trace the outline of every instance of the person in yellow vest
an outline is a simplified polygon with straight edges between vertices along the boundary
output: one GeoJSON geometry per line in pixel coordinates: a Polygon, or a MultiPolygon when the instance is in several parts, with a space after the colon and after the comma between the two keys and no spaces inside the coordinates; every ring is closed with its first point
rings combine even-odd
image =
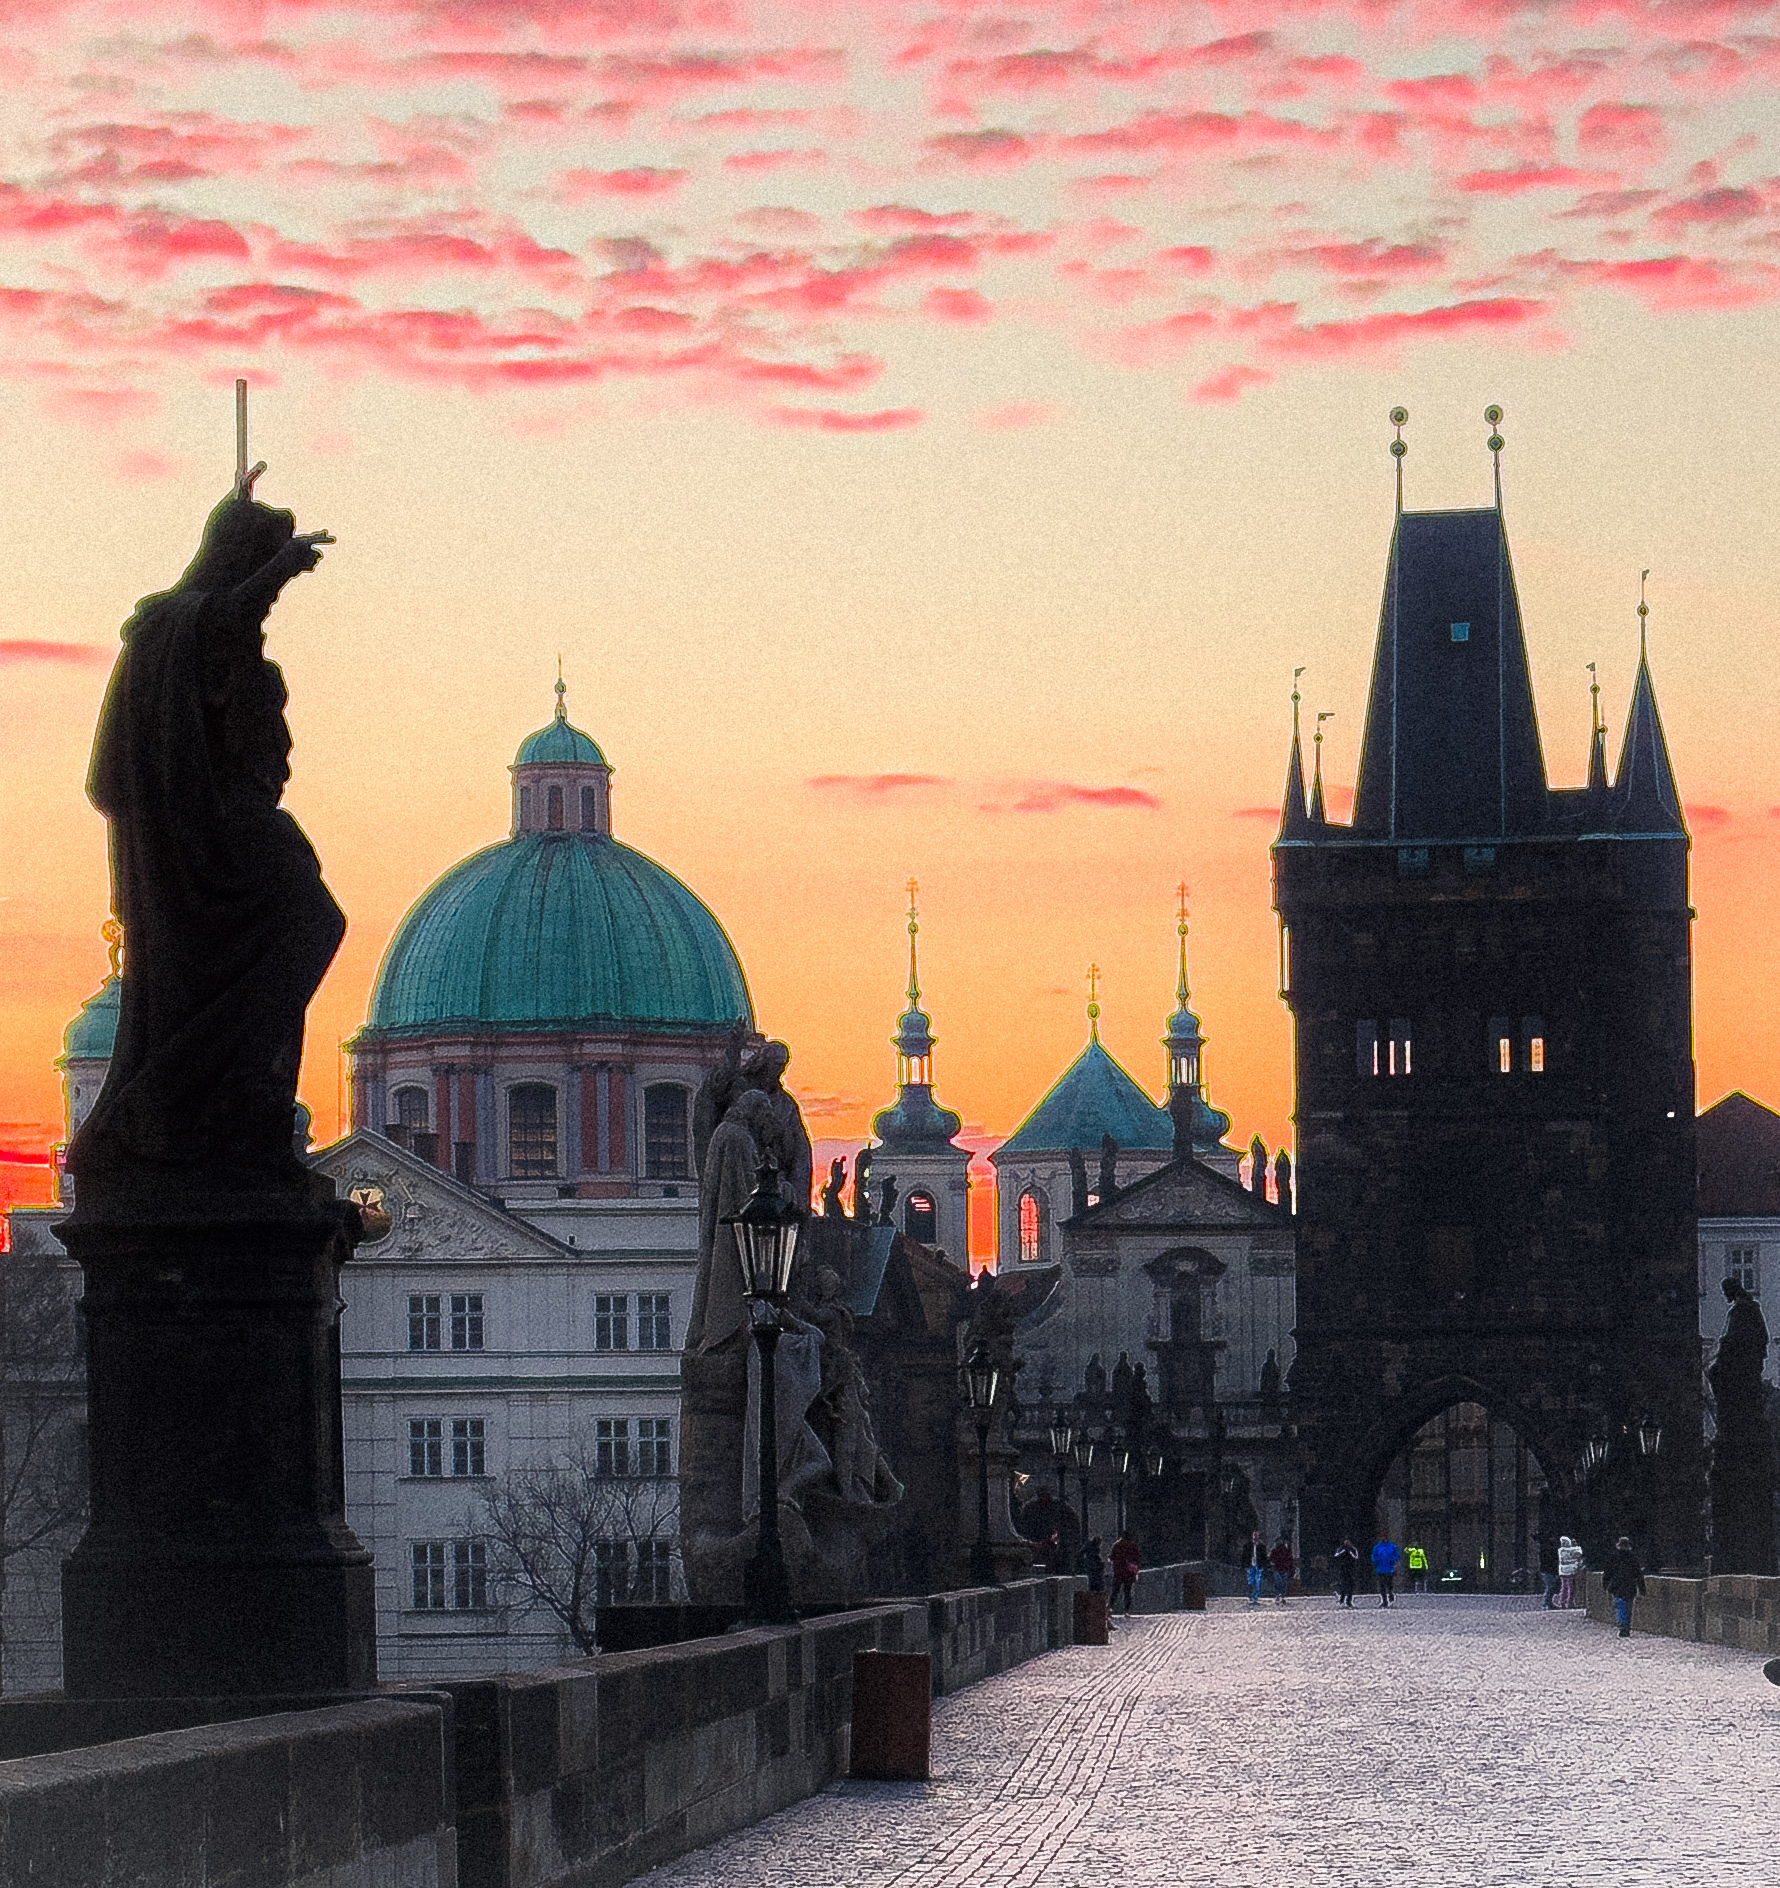
{"type": "Polygon", "coordinates": [[[1406,1558],[1412,1592],[1427,1592],[1428,1557],[1425,1550],[1417,1543],[1412,1543],[1407,1550],[1406,1558]]]}

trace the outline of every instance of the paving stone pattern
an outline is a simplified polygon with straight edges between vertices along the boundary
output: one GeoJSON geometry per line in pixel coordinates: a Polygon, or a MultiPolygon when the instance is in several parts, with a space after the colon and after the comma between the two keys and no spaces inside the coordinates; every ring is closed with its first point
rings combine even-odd
{"type": "Polygon", "coordinates": [[[1780,1699],[1752,1655],[1653,1637],[1623,1641],[1577,1612],[1549,1613],[1537,1601],[1431,1598],[1409,1597],[1388,1613],[1363,1597],[1351,1613],[1319,1600],[1122,1620],[1111,1647],[1061,1650],[935,1704],[933,1781],[925,1785],[838,1782],[820,1796],[642,1877],[648,1888],[1171,1888],[1367,1888],[1412,1880],[1431,1888],[1741,1888],[1772,1884],[1780,1848],[1780,1699]]]}

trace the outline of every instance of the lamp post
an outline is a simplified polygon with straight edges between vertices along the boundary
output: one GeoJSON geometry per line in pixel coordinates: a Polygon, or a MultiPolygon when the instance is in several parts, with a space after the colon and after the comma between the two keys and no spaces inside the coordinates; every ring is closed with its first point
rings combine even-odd
{"type": "Polygon", "coordinates": [[[1112,1441],[1112,1461],[1116,1474],[1116,1503],[1118,1532],[1122,1536],[1126,1531],[1127,1509],[1127,1490],[1132,1451],[1128,1437],[1119,1434],[1112,1441]]]}
{"type": "Polygon", "coordinates": [[[1080,1495],[1081,1538],[1084,1549],[1089,1538],[1088,1479],[1093,1462],[1096,1444],[1092,1434],[1085,1429],[1075,1433],[1072,1439],[1071,1456],[1077,1472],[1080,1495]]]}
{"type": "Polygon", "coordinates": [[[970,1556],[970,1575],[973,1585],[998,1585],[989,1535],[989,1499],[987,1457],[987,1443],[1000,1375],[999,1369],[985,1341],[977,1339],[967,1357],[963,1372],[967,1404],[975,1416],[978,1444],[978,1534],[970,1556]]]}
{"type": "Polygon", "coordinates": [[[760,1386],[758,1478],[759,1515],[756,1552],[744,1573],[744,1603],[748,1619],[755,1624],[782,1624],[795,1622],[778,1523],[775,1353],[781,1331],[780,1312],[788,1294],[792,1262],[800,1229],[800,1215],[779,1187],[776,1163],[763,1157],[758,1169],[755,1190],[737,1214],[724,1216],[723,1223],[733,1226],[745,1297],[760,1358],[760,1386]]]}
{"type": "Polygon", "coordinates": [[[1663,1544],[1658,1538],[1658,1519],[1660,1511],[1656,1495],[1657,1461],[1661,1446],[1663,1433],[1660,1417],[1648,1411],[1639,1422],[1636,1433],[1640,1458],[1644,1465],[1644,1486],[1646,1549],[1657,1564],[1663,1564],[1663,1544]]]}
{"type": "Polygon", "coordinates": [[[1049,1437],[1058,1484],[1058,1498],[1060,1506],[1067,1507],[1066,1475],[1070,1460],[1074,1433],[1065,1410],[1058,1408],[1050,1428],[1049,1437]]]}

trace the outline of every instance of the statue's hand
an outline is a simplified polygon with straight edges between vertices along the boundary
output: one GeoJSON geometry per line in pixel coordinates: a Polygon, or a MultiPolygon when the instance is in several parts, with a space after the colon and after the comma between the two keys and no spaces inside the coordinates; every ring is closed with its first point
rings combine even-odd
{"type": "Polygon", "coordinates": [[[320,531],[295,535],[286,548],[285,555],[296,572],[312,571],[321,561],[320,545],[332,545],[337,541],[329,531],[320,531]]]}

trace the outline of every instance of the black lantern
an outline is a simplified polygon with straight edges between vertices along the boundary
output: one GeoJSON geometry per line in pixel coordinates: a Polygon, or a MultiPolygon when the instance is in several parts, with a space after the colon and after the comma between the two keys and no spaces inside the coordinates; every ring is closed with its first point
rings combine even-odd
{"type": "Polygon", "coordinates": [[[985,1341],[980,1339],[971,1347],[963,1369],[968,1404],[973,1411],[984,1412],[992,1410],[999,1385],[1000,1371],[985,1341]]]}
{"type": "Polygon", "coordinates": [[[1074,1433],[1066,1412],[1058,1408],[1049,1431],[1052,1456],[1060,1461],[1068,1459],[1071,1453],[1074,1433]]]}
{"type": "Polygon", "coordinates": [[[723,1223],[733,1226],[745,1298],[779,1306],[788,1295],[792,1267],[800,1226],[800,1214],[779,1186],[776,1165],[770,1158],[763,1158],[758,1169],[755,1190],[737,1214],[724,1216],[723,1223]]]}
{"type": "Polygon", "coordinates": [[[1146,1467],[1148,1475],[1153,1479],[1158,1479],[1162,1476],[1165,1466],[1165,1456],[1161,1446],[1152,1446],[1146,1458],[1146,1467]]]}
{"type": "Polygon", "coordinates": [[[1240,1468],[1234,1463],[1227,1462],[1221,1470],[1220,1481],[1223,1494],[1228,1498],[1234,1498],[1242,1485],[1243,1477],[1240,1468]]]}
{"type": "Polygon", "coordinates": [[[1609,1452],[1609,1442],[1604,1434],[1597,1432],[1585,1441],[1582,1452],[1582,1465],[1585,1473],[1593,1473],[1605,1463],[1609,1452]]]}
{"type": "Polygon", "coordinates": [[[1071,1458],[1078,1472],[1085,1476],[1094,1461],[1096,1442],[1091,1432],[1084,1430],[1073,1434],[1070,1449],[1071,1458]]]}
{"type": "Polygon", "coordinates": [[[1640,1422],[1638,1428],[1638,1442],[1641,1455],[1647,1459],[1655,1458],[1659,1452],[1663,1433],[1660,1419],[1653,1414],[1647,1413],[1640,1422]]]}

